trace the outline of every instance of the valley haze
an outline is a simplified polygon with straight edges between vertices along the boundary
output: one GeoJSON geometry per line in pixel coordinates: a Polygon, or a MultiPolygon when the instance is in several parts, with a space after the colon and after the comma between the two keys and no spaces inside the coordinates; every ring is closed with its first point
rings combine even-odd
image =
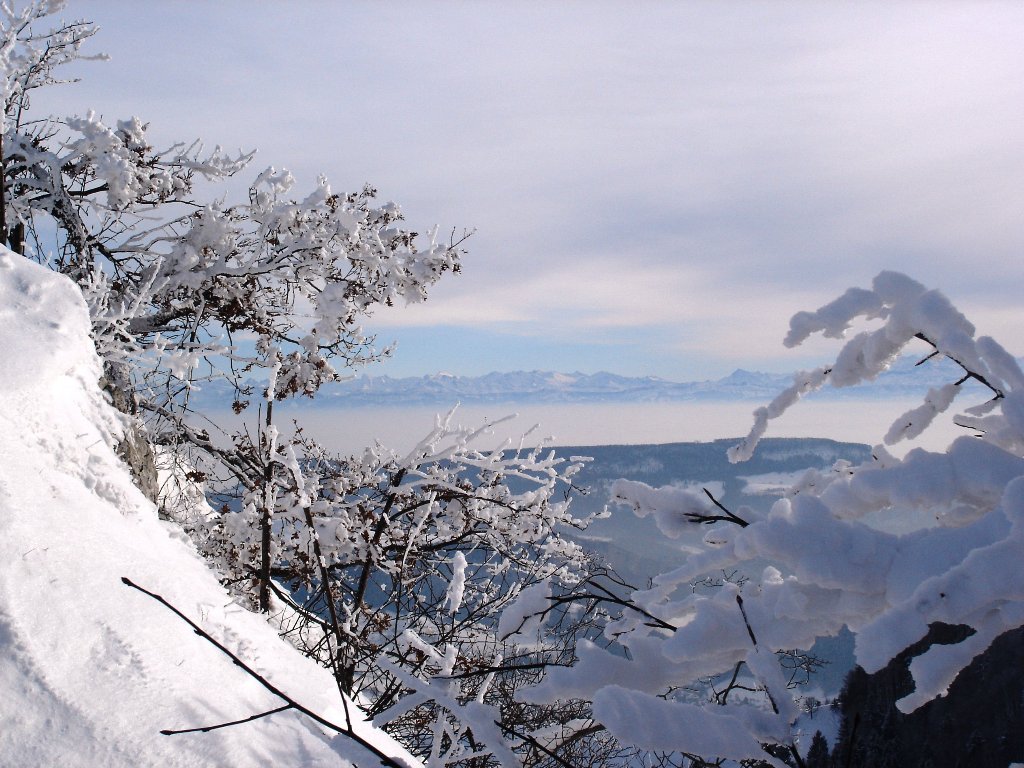
{"type": "MultiPolygon", "coordinates": [[[[716,381],[676,382],[656,377],[627,377],[604,372],[592,374],[543,371],[492,373],[477,378],[439,374],[418,377],[360,376],[322,388],[315,400],[300,398],[278,405],[278,413],[303,421],[305,433],[335,452],[358,452],[377,443],[401,452],[409,449],[431,429],[436,418],[455,408],[454,420],[466,426],[495,425],[480,440],[480,447],[495,447],[503,442],[531,444],[548,437],[556,445],[654,444],[738,438],[749,430],[754,409],[765,404],[792,382],[793,376],[740,370],[716,381]]],[[[918,358],[906,357],[868,386],[838,389],[830,387],[812,394],[774,423],[769,434],[779,437],[820,437],[872,445],[878,443],[896,418],[921,402],[930,388],[958,379],[958,368],[948,361],[917,366],[918,358]]],[[[218,411],[230,425],[256,416],[262,385],[253,379],[248,399],[251,407],[239,417],[229,412],[234,395],[224,382],[199,384],[189,399],[194,406],[218,411]]],[[[897,454],[917,446],[940,450],[963,431],[948,417],[941,419],[918,441],[896,447],[897,454]]],[[[966,384],[963,403],[971,402],[970,386],[966,384]]]]}

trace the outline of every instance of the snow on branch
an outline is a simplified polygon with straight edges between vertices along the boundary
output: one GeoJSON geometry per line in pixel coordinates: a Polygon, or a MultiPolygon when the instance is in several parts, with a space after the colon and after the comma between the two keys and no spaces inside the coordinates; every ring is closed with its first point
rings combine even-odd
{"type": "MultiPolygon", "coordinates": [[[[872,320],[879,325],[845,340],[831,364],[795,376],[793,385],[756,413],[752,433],[728,454],[733,462],[748,459],[770,423],[807,393],[827,384],[849,386],[871,381],[911,344],[927,343],[929,356],[950,358],[963,375],[926,393],[923,404],[897,419],[885,437],[887,443],[917,437],[962,394],[964,382],[975,381],[990,397],[956,418],[976,434],[958,438],[943,453],[916,449],[899,459],[878,446],[870,462],[807,475],[765,515],[739,523],[711,497],[673,487],[655,488],[622,479],[613,485],[613,498],[641,516],[652,515],[665,536],[686,543],[677,568],[656,577],[650,587],[604,603],[621,607],[605,624],[604,640],[620,648],[615,654],[595,643],[580,642],[573,667],[550,669],[545,679],[527,693],[532,702],[573,695],[593,702],[595,715],[622,742],[654,749],[728,759],[800,760],[795,745],[801,694],[795,678],[783,672],[786,655],[848,627],[854,634],[857,663],[871,673],[923,638],[935,624],[965,627],[954,643],[926,647],[909,665],[916,689],[897,704],[906,713],[946,692],[953,679],[1000,635],[1024,624],[1024,424],[1024,377],[1016,360],[992,338],[982,337],[945,296],[897,273],[882,272],[869,289],[853,288],[817,311],[795,315],[786,344],[797,345],[814,333],[841,339],[856,320],[872,320]],[[745,573],[742,579],[714,580],[709,573],[745,573]]],[[[584,585],[550,600],[592,601],[584,585]]]]}
{"type": "Polygon", "coordinates": [[[919,436],[937,415],[948,409],[965,381],[973,379],[988,388],[996,399],[1001,399],[1011,386],[1020,389],[1021,371],[1015,360],[997,343],[989,337],[974,338],[975,328],[944,296],[899,273],[882,271],[874,280],[871,289],[852,288],[838,299],[813,312],[800,312],[792,318],[785,346],[797,346],[816,332],[830,338],[844,338],[854,320],[881,320],[880,328],[855,335],[842,346],[833,362],[810,373],[797,374],[791,387],[781,393],[766,407],[756,410],[754,424],[748,436],[729,452],[730,460],[736,462],[749,459],[772,419],[778,418],[803,397],[827,384],[838,387],[854,386],[873,380],[888,368],[913,341],[922,340],[932,348],[932,355],[949,358],[963,369],[964,376],[946,386],[930,391],[923,404],[898,418],[884,438],[886,445],[919,436]]]}

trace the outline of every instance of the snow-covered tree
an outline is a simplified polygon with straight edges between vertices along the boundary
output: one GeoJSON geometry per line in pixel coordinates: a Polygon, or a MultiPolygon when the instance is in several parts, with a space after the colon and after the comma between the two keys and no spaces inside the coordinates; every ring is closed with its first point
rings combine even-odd
{"type": "MultiPolygon", "coordinates": [[[[112,387],[125,394],[126,411],[145,410],[153,436],[177,443],[195,434],[183,428],[191,389],[204,378],[226,377],[238,386],[237,409],[246,408],[250,392],[241,377],[265,375],[268,402],[301,394],[312,396],[322,384],[339,378],[339,369],[374,362],[389,351],[376,349],[359,324],[376,306],[425,299],[428,288],[445,272],[458,270],[459,242],[440,243],[432,235],[425,248],[417,246],[418,234],[401,228],[402,213],[394,203],[377,204],[371,187],[352,194],[336,194],[322,178],[310,193],[296,197],[291,174],[270,168],[256,175],[246,200],[230,205],[218,197],[200,200],[200,180],[208,187],[246,169],[254,152],[230,157],[218,147],[207,152],[197,140],[157,150],[147,141],[147,125],[135,117],[109,125],[90,112],[84,117],[30,119],[30,94],[37,88],[59,84],[58,69],[81,56],[80,48],[97,30],[85,21],[49,26],[64,2],[33,0],[21,10],[7,3],[0,7],[0,64],[3,86],[3,129],[0,133],[0,233],[13,250],[47,263],[77,280],[90,306],[94,337],[112,387]],[[251,339],[244,348],[234,340],[251,339]]],[[[273,424],[269,406],[262,421],[267,429],[273,424]]],[[[210,449],[209,441],[192,440],[200,449],[210,449]]]]}
{"type": "MultiPolygon", "coordinates": [[[[0,137],[0,238],[13,249],[75,279],[90,308],[93,335],[115,403],[145,426],[140,441],[158,446],[161,472],[180,493],[163,493],[165,513],[183,524],[241,599],[268,613],[276,600],[282,633],[333,670],[340,686],[424,755],[445,764],[513,759],[531,739],[502,710],[521,678],[515,649],[498,634],[498,615],[519,593],[542,583],[571,587],[590,566],[586,554],[562,532],[586,524],[569,513],[569,492],[581,461],[560,461],[547,449],[479,448],[482,430],[462,429],[445,420],[411,453],[402,457],[379,445],[360,456],[331,457],[295,429],[284,430],[275,419],[274,402],[301,395],[313,397],[323,385],[390,353],[362,330],[362,322],[378,307],[425,300],[429,288],[446,273],[458,272],[464,234],[421,236],[403,227],[400,207],[378,201],[371,186],[352,193],[335,193],[324,178],[300,195],[289,172],[270,168],[256,174],[244,199],[229,203],[228,179],[247,171],[255,153],[230,154],[192,140],[157,149],[149,142],[147,124],[135,117],[111,123],[90,112],[83,117],[35,117],[29,109],[33,90],[60,84],[60,68],[83,56],[81,48],[98,30],[87,22],[55,23],[66,6],[61,0],[33,0],[22,5],[0,3],[0,79],[4,111],[0,137]],[[220,430],[192,411],[190,393],[215,377],[234,386],[234,410],[249,422],[237,430],[220,430]],[[436,726],[416,732],[415,712],[429,711],[436,726]],[[212,506],[193,493],[203,486],[212,506]]],[[[531,648],[536,657],[562,652],[572,629],[558,648],[531,648]]]]}
{"type": "Polygon", "coordinates": [[[199,192],[245,170],[255,153],[228,155],[218,147],[207,151],[198,140],[155,150],[147,138],[147,125],[135,117],[109,125],[91,112],[84,117],[30,119],[30,94],[37,88],[60,83],[59,67],[81,57],[80,48],[97,30],[86,22],[63,23],[50,30],[52,16],[64,8],[63,1],[35,0],[18,11],[6,3],[2,6],[0,57],[3,84],[2,187],[0,230],[10,248],[47,263],[77,279],[91,304],[97,348],[110,364],[145,358],[160,371],[160,393],[147,381],[149,404],[177,406],[204,360],[207,372],[244,371],[257,367],[274,370],[273,398],[310,394],[339,375],[337,368],[365,364],[384,355],[359,326],[376,305],[420,301],[444,272],[458,270],[460,238],[441,243],[433,232],[423,247],[417,234],[401,228],[401,210],[393,203],[379,204],[371,187],[349,194],[335,193],[323,178],[309,192],[296,196],[291,174],[269,168],[256,175],[245,201],[229,205],[213,194],[203,201],[199,192]],[[248,334],[256,340],[255,347],[243,353],[233,339],[248,334]]]}
{"type": "MultiPolygon", "coordinates": [[[[592,568],[591,557],[564,532],[588,524],[571,516],[569,491],[585,459],[563,460],[543,445],[526,449],[478,449],[488,431],[455,426],[453,412],[438,420],[434,430],[406,456],[378,447],[358,456],[332,456],[301,436],[271,442],[269,473],[239,473],[255,480],[241,490],[238,511],[218,513],[201,506],[183,519],[201,548],[254,603],[261,584],[269,583],[276,594],[274,617],[292,642],[333,670],[342,689],[365,703],[367,712],[417,753],[445,764],[476,760],[504,749],[504,756],[531,750],[512,695],[526,678],[521,672],[565,659],[567,650],[590,624],[580,618],[524,647],[504,639],[518,628],[499,625],[498,616],[523,593],[553,584],[565,589],[579,583],[592,568]],[[255,579],[260,552],[269,551],[271,579],[255,579]],[[259,525],[268,507],[274,522],[271,530],[259,525]],[[271,531],[269,548],[261,540],[265,530],[271,531]],[[437,730],[436,722],[460,723],[437,730]],[[437,721],[438,707],[448,713],[437,721]],[[496,744],[492,735],[505,733],[496,744]]],[[[260,445],[244,444],[233,454],[256,464],[264,452],[260,445]]]]}
{"type": "MultiPolygon", "coordinates": [[[[943,295],[895,272],[882,272],[868,289],[852,289],[817,311],[794,315],[786,346],[796,346],[815,333],[843,339],[856,320],[869,328],[846,340],[832,364],[796,375],[793,385],[756,413],[754,429],[729,455],[736,462],[750,457],[769,424],[806,394],[829,384],[842,388],[871,381],[901,355],[920,347],[925,361],[946,357],[960,367],[962,376],[928,392],[922,405],[897,418],[882,442],[889,445],[917,436],[964,391],[979,399],[955,418],[966,432],[941,453],[915,448],[899,459],[878,444],[870,461],[858,467],[841,462],[827,472],[811,471],[763,517],[721,509],[708,497],[671,487],[657,489],[623,480],[612,489],[617,501],[655,519],[663,533],[701,549],[645,588],[617,600],[622,609],[603,632],[626,652],[613,653],[590,642],[581,642],[573,668],[555,669],[528,695],[539,702],[577,696],[592,701],[595,716],[621,741],[647,748],[796,766],[811,744],[797,741],[801,690],[784,674],[782,649],[809,648],[817,637],[835,635],[846,625],[855,633],[857,663],[871,673],[926,636],[934,625],[963,626],[958,642],[932,645],[909,664],[916,689],[896,704],[905,713],[944,693],[958,673],[1002,634],[1024,624],[1024,400],[1024,375],[1014,358],[992,338],[975,336],[975,329],[943,295]],[[740,570],[751,576],[743,583],[724,582],[709,591],[698,587],[705,575],[740,570]]],[[[579,587],[557,599],[579,599],[579,587]]]]}

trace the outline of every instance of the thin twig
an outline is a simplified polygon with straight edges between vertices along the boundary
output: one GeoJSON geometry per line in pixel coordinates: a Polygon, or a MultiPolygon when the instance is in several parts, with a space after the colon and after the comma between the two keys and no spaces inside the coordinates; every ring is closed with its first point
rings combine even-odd
{"type": "Polygon", "coordinates": [[[196,634],[217,648],[231,659],[233,663],[257,681],[267,690],[287,703],[289,708],[300,712],[326,728],[346,736],[359,744],[380,759],[382,765],[392,768],[408,768],[354,732],[351,728],[344,728],[333,723],[298,703],[251,668],[235,654],[215,639],[164,598],[136,584],[126,577],[122,577],[122,583],[154,599],[176,615],[191,627],[196,634]]]}
{"type": "Polygon", "coordinates": [[[757,640],[750,624],[744,607],[742,598],[738,593],[736,596],[736,601],[738,605],[746,627],[749,636],[753,644],[757,649],[757,640]]]}
{"type": "Polygon", "coordinates": [[[289,710],[293,708],[291,704],[285,704],[280,707],[242,719],[232,721],[210,726],[176,730],[170,729],[164,729],[159,732],[163,735],[174,735],[197,732],[208,732],[222,728],[254,721],[270,715],[289,710]]]}
{"type": "Polygon", "coordinates": [[[494,721],[501,729],[507,732],[529,744],[566,768],[575,768],[573,765],[557,754],[543,745],[532,736],[518,732],[515,728],[505,723],[494,721]]]}
{"type": "Polygon", "coordinates": [[[994,393],[994,399],[1001,399],[1005,397],[1005,393],[986,379],[983,375],[972,370],[966,365],[959,360],[948,353],[939,349],[938,345],[921,332],[917,332],[914,336],[932,346],[935,350],[954,362],[965,371],[965,376],[954,383],[958,386],[970,379],[974,379],[990,390],[994,393]]]}
{"type": "Polygon", "coordinates": [[[724,512],[724,515],[712,515],[696,512],[683,513],[692,522],[702,524],[712,524],[719,521],[730,522],[742,527],[747,527],[749,522],[741,518],[730,511],[715,498],[707,488],[702,488],[703,491],[715,506],[724,512]]]}

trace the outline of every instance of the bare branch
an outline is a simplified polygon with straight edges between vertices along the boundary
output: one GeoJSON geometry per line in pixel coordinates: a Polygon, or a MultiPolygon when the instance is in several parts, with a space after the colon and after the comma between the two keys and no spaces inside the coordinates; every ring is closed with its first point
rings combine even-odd
{"type": "MultiPolygon", "coordinates": [[[[328,729],[344,735],[356,742],[380,759],[382,765],[392,768],[408,768],[353,731],[351,727],[338,726],[298,703],[250,667],[235,654],[215,639],[164,598],[134,583],[127,577],[122,577],[122,583],[148,596],[162,605],[191,627],[196,634],[211,644],[231,659],[233,663],[262,685],[268,691],[286,702],[288,709],[293,709],[305,715],[328,729]]],[[[247,722],[249,720],[242,720],[237,723],[247,722]]]]}

